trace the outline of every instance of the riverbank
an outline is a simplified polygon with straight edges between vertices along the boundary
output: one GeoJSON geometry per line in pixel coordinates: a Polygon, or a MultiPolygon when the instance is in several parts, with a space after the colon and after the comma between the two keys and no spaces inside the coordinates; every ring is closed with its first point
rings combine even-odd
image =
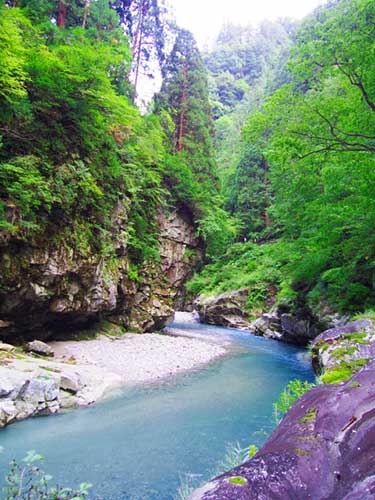
{"type": "Polygon", "coordinates": [[[53,359],[23,353],[19,350],[12,352],[3,351],[0,368],[0,427],[32,416],[52,414],[64,409],[90,405],[107,395],[116,388],[152,383],[185,372],[198,369],[223,356],[228,352],[226,347],[186,336],[159,334],[136,334],[128,333],[121,337],[112,338],[101,335],[92,340],[55,342],[49,343],[55,354],[53,359]]]}

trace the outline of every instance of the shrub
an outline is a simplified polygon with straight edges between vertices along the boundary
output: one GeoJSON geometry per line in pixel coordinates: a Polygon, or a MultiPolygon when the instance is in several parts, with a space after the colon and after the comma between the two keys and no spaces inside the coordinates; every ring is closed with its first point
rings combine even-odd
{"type": "Polygon", "coordinates": [[[274,417],[277,424],[279,424],[287,412],[296,400],[300,398],[304,394],[308,391],[312,389],[316,385],[302,380],[296,379],[289,382],[285,389],[281,393],[277,402],[273,404],[274,412],[274,417]]]}
{"type": "Polygon", "coordinates": [[[83,500],[88,498],[88,492],[91,486],[87,483],[81,483],[78,489],[54,487],[50,487],[48,483],[53,477],[46,474],[39,468],[38,464],[43,461],[43,457],[33,451],[29,451],[26,457],[22,460],[22,464],[18,464],[14,459],[10,464],[10,469],[6,477],[7,486],[2,489],[5,496],[4,500],[83,500]]]}

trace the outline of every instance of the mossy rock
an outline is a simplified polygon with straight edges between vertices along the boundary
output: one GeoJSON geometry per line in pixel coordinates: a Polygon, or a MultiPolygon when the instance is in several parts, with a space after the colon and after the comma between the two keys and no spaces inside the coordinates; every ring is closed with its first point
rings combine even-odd
{"type": "Polygon", "coordinates": [[[243,486],[247,484],[247,479],[241,476],[234,476],[227,478],[227,480],[228,482],[237,486],[243,486]]]}

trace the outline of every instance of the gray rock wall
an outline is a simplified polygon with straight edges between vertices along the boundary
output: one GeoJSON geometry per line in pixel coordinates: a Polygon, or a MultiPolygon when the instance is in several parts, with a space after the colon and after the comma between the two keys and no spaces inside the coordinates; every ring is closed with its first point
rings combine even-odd
{"type": "Polygon", "coordinates": [[[176,210],[168,213],[160,212],[157,221],[160,229],[159,242],[160,261],[145,264],[138,272],[139,280],[132,275],[124,234],[127,221],[125,205],[118,205],[113,216],[113,241],[118,257],[114,259],[96,255],[92,250],[83,252],[68,242],[57,238],[28,242],[8,242],[0,248],[0,274],[2,278],[0,290],[0,338],[8,341],[27,338],[51,338],[58,332],[62,333],[85,327],[98,319],[107,318],[132,330],[143,332],[162,328],[173,316],[174,303],[183,285],[202,258],[202,242],[195,236],[196,228],[187,214],[176,210]]]}

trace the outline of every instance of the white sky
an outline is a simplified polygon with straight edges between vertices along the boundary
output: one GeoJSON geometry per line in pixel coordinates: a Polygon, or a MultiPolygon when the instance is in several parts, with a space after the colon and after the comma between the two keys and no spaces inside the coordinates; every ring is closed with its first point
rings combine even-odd
{"type": "Polygon", "coordinates": [[[250,24],[254,25],[265,19],[275,19],[278,17],[290,17],[295,19],[299,19],[310,12],[316,7],[324,2],[324,0],[169,0],[169,4],[174,8],[177,21],[179,25],[192,31],[201,47],[215,36],[219,31],[222,25],[227,21],[237,24],[250,24]]]}

